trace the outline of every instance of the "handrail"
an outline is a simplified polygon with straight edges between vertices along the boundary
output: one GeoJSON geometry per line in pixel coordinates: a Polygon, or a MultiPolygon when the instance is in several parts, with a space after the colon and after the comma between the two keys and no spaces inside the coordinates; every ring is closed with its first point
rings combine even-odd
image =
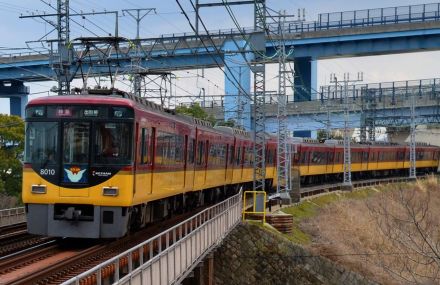
{"type": "Polygon", "coordinates": [[[18,207],[14,208],[4,209],[0,210],[0,226],[4,226],[11,225],[17,223],[24,222],[26,221],[25,208],[23,207],[18,207]]]}
{"type": "Polygon", "coordinates": [[[226,235],[241,221],[241,214],[242,206],[241,199],[242,195],[241,190],[239,193],[218,204],[211,207],[136,246],[101,264],[63,283],[63,285],[80,284],[81,280],[92,278],[98,285],[103,283],[103,279],[109,277],[107,272],[112,271],[112,277],[113,284],[127,284],[134,279],[141,280],[146,284],[168,284],[181,282],[204,257],[208,253],[221,242],[226,235]],[[128,272],[123,277],[119,276],[119,268],[124,265],[128,272]]]}

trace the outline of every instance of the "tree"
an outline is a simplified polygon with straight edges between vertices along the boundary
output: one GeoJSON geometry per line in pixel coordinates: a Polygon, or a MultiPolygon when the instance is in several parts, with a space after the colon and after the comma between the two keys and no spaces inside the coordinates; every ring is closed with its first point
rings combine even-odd
{"type": "Polygon", "coordinates": [[[218,126],[225,126],[230,127],[234,128],[232,127],[237,127],[236,124],[235,120],[230,118],[231,119],[229,119],[226,121],[222,121],[217,123],[218,126]]]}
{"type": "Polygon", "coordinates": [[[195,118],[197,118],[208,121],[212,123],[212,125],[215,125],[216,121],[214,117],[213,116],[208,114],[198,103],[196,103],[191,106],[180,106],[176,107],[175,111],[179,114],[183,114],[191,116],[195,118]]]}
{"type": "Polygon", "coordinates": [[[24,121],[19,117],[0,114],[0,193],[4,193],[11,196],[17,196],[21,193],[22,177],[22,165],[21,160],[24,148],[24,121]]]}
{"type": "Polygon", "coordinates": [[[400,284],[437,284],[440,280],[440,223],[438,217],[440,211],[439,207],[440,197],[440,187],[434,177],[425,184],[417,182],[412,190],[401,185],[399,189],[382,193],[378,203],[368,204],[369,211],[383,237],[383,242],[377,252],[379,259],[379,266],[386,270],[400,284]]]}

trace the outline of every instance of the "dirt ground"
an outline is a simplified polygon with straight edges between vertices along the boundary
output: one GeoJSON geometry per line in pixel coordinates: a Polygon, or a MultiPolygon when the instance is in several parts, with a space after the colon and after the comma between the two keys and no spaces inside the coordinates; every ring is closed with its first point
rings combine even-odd
{"type": "Polygon", "coordinates": [[[419,181],[411,184],[398,184],[369,189],[370,194],[365,197],[359,197],[338,199],[320,207],[314,215],[300,219],[299,228],[309,236],[310,240],[305,246],[317,254],[325,256],[369,278],[382,284],[440,284],[440,208],[440,187],[436,178],[433,177],[423,182],[419,181]]]}

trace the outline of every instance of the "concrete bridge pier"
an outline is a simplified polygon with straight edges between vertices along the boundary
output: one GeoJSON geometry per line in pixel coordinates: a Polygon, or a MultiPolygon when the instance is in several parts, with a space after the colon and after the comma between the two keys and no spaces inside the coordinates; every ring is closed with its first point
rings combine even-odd
{"type": "Polygon", "coordinates": [[[25,107],[27,103],[28,99],[29,91],[29,87],[24,85],[22,81],[14,80],[9,81],[0,81],[0,98],[10,98],[10,114],[19,116],[24,117],[25,107]]]}
{"type": "Polygon", "coordinates": [[[251,101],[249,97],[251,88],[250,85],[251,72],[249,67],[246,62],[249,56],[244,50],[238,50],[241,49],[246,49],[246,41],[235,41],[231,40],[231,41],[226,42],[223,48],[225,51],[225,61],[226,65],[225,70],[225,86],[224,119],[226,122],[230,119],[234,120],[236,124],[242,126],[247,130],[251,130],[251,101]]]}
{"type": "Polygon", "coordinates": [[[294,101],[297,102],[316,100],[317,98],[317,72],[318,74],[317,65],[317,59],[310,57],[299,57],[294,59],[294,67],[295,71],[294,84],[295,88],[294,93],[294,101]]]}
{"type": "Polygon", "coordinates": [[[184,280],[182,284],[185,285],[211,285],[215,284],[214,277],[214,253],[211,253],[206,256],[204,260],[197,265],[188,277],[184,280]]]}

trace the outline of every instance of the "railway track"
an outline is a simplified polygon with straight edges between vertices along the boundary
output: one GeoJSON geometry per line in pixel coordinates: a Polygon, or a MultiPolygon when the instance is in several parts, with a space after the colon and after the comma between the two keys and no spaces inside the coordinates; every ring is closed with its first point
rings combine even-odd
{"type": "MultiPolygon", "coordinates": [[[[68,239],[49,242],[45,245],[20,254],[0,259],[0,274],[2,282],[6,284],[59,284],[135,246],[145,240],[186,219],[202,209],[195,211],[180,215],[160,223],[154,224],[147,228],[132,234],[125,238],[114,241],[106,241],[98,243],[90,240],[68,239]]],[[[111,274],[111,270],[107,272],[111,274]]]]}
{"type": "Polygon", "coordinates": [[[34,247],[52,240],[51,238],[28,234],[26,228],[26,223],[20,223],[6,226],[0,228],[0,260],[9,255],[19,252],[28,248],[34,247]]]}

